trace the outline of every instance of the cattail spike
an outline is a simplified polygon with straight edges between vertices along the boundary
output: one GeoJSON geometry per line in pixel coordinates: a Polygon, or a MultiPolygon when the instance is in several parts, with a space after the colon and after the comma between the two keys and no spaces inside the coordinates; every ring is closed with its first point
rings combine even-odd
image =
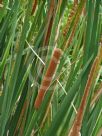
{"type": "Polygon", "coordinates": [[[34,0],[34,2],[32,10],[31,15],[33,15],[36,9],[37,4],[37,0],[34,0]]]}
{"type": "Polygon", "coordinates": [[[39,92],[35,101],[34,106],[37,110],[39,108],[41,104],[45,94],[50,85],[54,74],[57,66],[59,62],[62,52],[62,50],[58,48],[57,47],[54,51],[53,55],[50,62],[49,66],[46,72],[43,80],[41,84],[41,86],[39,90],[39,92]]]}
{"type": "Polygon", "coordinates": [[[73,6],[68,17],[67,23],[63,31],[63,35],[66,36],[70,26],[72,20],[74,15],[75,15],[77,9],[77,5],[73,5],[73,6]]]}
{"type": "Polygon", "coordinates": [[[89,93],[93,80],[96,69],[96,67],[98,64],[98,57],[96,57],[91,68],[88,78],[84,93],[83,97],[82,98],[82,99],[78,112],[76,116],[76,118],[71,130],[70,131],[69,135],[67,136],[79,136],[80,130],[82,125],[83,115],[84,117],[84,112],[86,105],[87,100],[89,93]]]}

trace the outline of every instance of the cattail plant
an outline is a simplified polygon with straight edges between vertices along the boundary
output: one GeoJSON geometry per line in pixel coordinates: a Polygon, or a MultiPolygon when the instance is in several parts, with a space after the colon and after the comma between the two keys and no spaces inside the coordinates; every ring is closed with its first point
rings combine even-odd
{"type": "Polygon", "coordinates": [[[53,55],[50,61],[50,63],[44,77],[42,81],[41,86],[38,92],[38,95],[35,101],[34,107],[37,109],[39,108],[41,104],[45,94],[49,87],[53,78],[55,71],[60,59],[62,53],[61,49],[57,48],[55,48],[54,51],[53,55]]]}

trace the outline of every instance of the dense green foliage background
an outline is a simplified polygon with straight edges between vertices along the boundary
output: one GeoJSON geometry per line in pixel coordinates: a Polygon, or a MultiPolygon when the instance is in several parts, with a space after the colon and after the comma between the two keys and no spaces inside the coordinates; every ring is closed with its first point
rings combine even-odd
{"type": "Polygon", "coordinates": [[[80,134],[83,136],[101,136],[102,132],[102,1],[100,0],[60,0],[0,0],[0,136],[34,136],[77,136],[80,134]],[[52,81],[44,96],[41,106],[37,109],[34,105],[39,89],[49,65],[54,48],[60,48],[63,52],[52,81]]]}

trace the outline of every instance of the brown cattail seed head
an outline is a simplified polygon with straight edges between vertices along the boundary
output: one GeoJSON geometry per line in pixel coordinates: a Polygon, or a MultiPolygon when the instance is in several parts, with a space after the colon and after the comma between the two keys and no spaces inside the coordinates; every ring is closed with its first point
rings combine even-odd
{"type": "Polygon", "coordinates": [[[35,101],[34,107],[37,109],[39,108],[41,104],[45,94],[48,89],[50,85],[54,74],[58,63],[60,59],[62,52],[62,50],[58,48],[56,48],[55,47],[54,52],[50,61],[50,63],[46,72],[43,80],[42,81],[39,91],[39,92],[35,101]]]}

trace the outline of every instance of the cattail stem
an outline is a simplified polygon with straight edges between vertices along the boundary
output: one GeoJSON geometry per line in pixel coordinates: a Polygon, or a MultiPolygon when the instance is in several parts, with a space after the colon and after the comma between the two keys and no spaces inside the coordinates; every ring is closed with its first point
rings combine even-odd
{"type": "Polygon", "coordinates": [[[49,65],[44,77],[43,82],[42,80],[41,86],[39,90],[39,92],[35,101],[34,107],[37,109],[39,108],[41,104],[45,94],[48,89],[50,85],[54,74],[59,61],[62,53],[62,50],[58,48],[57,47],[54,51],[54,52],[49,65]]]}

